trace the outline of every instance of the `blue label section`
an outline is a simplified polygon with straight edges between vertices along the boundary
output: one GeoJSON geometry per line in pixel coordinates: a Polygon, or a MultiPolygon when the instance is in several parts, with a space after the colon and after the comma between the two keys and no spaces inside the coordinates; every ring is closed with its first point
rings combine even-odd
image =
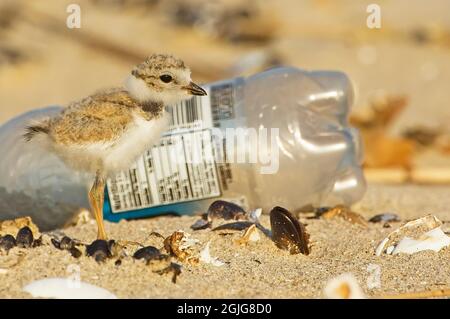
{"type": "Polygon", "coordinates": [[[138,209],[120,213],[113,213],[111,208],[111,204],[108,192],[105,188],[105,199],[103,209],[104,219],[113,222],[118,222],[123,219],[135,219],[154,216],[174,214],[179,215],[190,215],[198,213],[199,214],[204,213],[207,208],[211,202],[215,200],[215,199],[208,200],[194,201],[171,204],[148,208],[138,209]]]}

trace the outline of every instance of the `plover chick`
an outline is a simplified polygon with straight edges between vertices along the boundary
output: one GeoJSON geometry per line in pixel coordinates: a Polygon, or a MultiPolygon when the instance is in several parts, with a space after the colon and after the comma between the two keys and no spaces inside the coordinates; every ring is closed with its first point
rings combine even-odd
{"type": "Polygon", "coordinates": [[[32,124],[25,129],[24,136],[26,141],[38,142],[61,158],[66,165],[76,170],[91,173],[96,177],[88,195],[98,225],[98,239],[107,239],[103,223],[103,209],[105,179],[122,170],[130,167],[132,163],[159,139],[162,132],[169,126],[169,114],[166,110],[166,106],[188,99],[194,95],[206,95],[206,91],[190,80],[190,69],[180,60],[170,55],[154,54],[135,67],[127,79],[123,88],[115,88],[94,94],[69,105],[57,115],[32,124]]]}

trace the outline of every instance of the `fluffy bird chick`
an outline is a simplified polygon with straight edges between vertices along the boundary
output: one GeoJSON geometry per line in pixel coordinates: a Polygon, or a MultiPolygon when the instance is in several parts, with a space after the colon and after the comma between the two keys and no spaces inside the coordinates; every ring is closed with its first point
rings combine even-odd
{"type": "Polygon", "coordinates": [[[184,62],[170,55],[156,54],[134,68],[125,83],[125,88],[115,88],[94,94],[71,104],[57,115],[28,126],[24,135],[26,141],[39,143],[61,158],[65,164],[76,170],[92,173],[96,177],[89,194],[89,200],[95,215],[98,227],[98,239],[107,239],[103,223],[103,211],[104,191],[106,178],[128,167],[160,138],[162,132],[167,129],[169,122],[169,113],[165,111],[166,106],[188,99],[195,95],[206,95],[206,91],[191,81],[189,68],[185,66],[184,62]]]}

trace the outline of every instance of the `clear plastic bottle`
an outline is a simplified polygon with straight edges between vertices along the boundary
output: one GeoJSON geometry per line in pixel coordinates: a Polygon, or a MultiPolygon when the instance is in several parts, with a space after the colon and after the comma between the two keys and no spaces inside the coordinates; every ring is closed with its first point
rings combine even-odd
{"type": "MultiPolygon", "coordinates": [[[[208,94],[171,107],[172,122],[170,128],[163,136],[159,145],[152,146],[130,169],[108,180],[104,208],[105,219],[115,221],[125,218],[137,218],[165,213],[190,214],[205,211],[210,203],[219,198],[234,201],[248,208],[261,207],[266,210],[278,205],[294,210],[307,205],[331,205],[341,203],[349,205],[361,199],[367,187],[361,169],[362,154],[361,143],[357,131],[348,125],[348,116],[353,100],[353,91],[350,81],[344,73],[331,71],[306,71],[290,67],[276,68],[245,78],[237,78],[204,85],[208,94]]],[[[21,128],[31,119],[56,112],[55,107],[25,114],[0,127],[0,150],[5,159],[0,163],[0,190],[7,194],[23,192],[29,200],[39,202],[26,211],[20,211],[11,206],[12,214],[33,214],[32,208],[41,205],[44,198],[51,207],[87,206],[85,191],[89,181],[80,174],[71,172],[54,156],[25,145],[18,137],[21,128]]],[[[47,212],[43,212],[33,218],[49,227],[59,226],[68,215],[47,208],[47,212]]],[[[1,218],[6,214],[0,209],[1,218]]]]}

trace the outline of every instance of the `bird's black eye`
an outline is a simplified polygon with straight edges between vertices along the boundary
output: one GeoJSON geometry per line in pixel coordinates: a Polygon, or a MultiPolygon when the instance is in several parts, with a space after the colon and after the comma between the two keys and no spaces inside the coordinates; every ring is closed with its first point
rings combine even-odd
{"type": "Polygon", "coordinates": [[[168,83],[172,81],[172,76],[167,74],[164,74],[160,76],[160,80],[164,82],[164,83],[168,83]]]}

